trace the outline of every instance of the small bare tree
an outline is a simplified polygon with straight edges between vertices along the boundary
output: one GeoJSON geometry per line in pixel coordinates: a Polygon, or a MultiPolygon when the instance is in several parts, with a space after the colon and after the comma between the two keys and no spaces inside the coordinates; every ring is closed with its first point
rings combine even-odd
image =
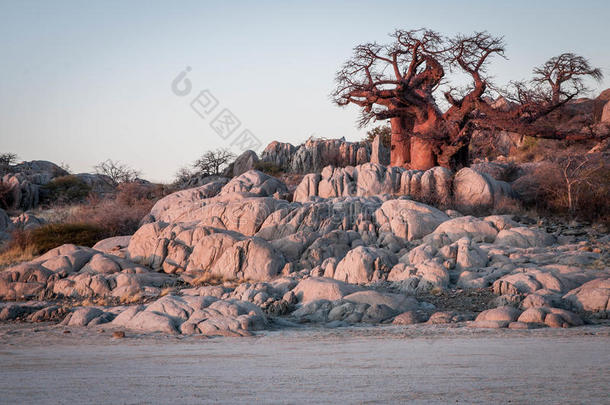
{"type": "Polygon", "coordinates": [[[197,174],[208,176],[213,175],[219,175],[225,167],[227,167],[231,161],[235,159],[235,155],[227,149],[218,149],[206,152],[192,164],[195,169],[197,174]]]}
{"type": "Polygon", "coordinates": [[[541,166],[535,173],[540,193],[539,197],[543,204],[556,211],[593,218],[598,217],[603,217],[607,208],[606,200],[610,185],[610,165],[607,154],[601,153],[589,153],[585,154],[565,153],[553,157],[550,162],[541,166]]]}
{"type": "Polygon", "coordinates": [[[16,163],[16,162],[18,158],[17,154],[13,153],[0,153],[0,174],[3,174],[7,172],[12,164],[16,163]]]}
{"type": "Polygon", "coordinates": [[[603,158],[594,154],[587,154],[583,156],[569,155],[562,159],[558,162],[561,169],[562,178],[565,185],[565,189],[569,213],[574,214],[576,205],[579,203],[578,198],[583,187],[591,189],[601,186],[597,182],[600,180],[602,171],[606,165],[603,158]]]}
{"type": "Polygon", "coordinates": [[[555,103],[559,103],[562,98],[570,99],[588,90],[583,82],[583,78],[588,76],[598,81],[603,78],[602,71],[598,68],[594,68],[586,58],[570,53],[564,53],[550,59],[541,66],[533,70],[534,75],[533,82],[540,85],[548,86],[548,90],[543,92],[551,96],[549,102],[555,103]]]}
{"type": "Polygon", "coordinates": [[[113,186],[117,186],[120,184],[133,182],[141,175],[140,171],[132,168],[127,165],[120,162],[107,159],[107,160],[99,163],[98,165],[94,166],[96,173],[107,176],[113,186]]]}

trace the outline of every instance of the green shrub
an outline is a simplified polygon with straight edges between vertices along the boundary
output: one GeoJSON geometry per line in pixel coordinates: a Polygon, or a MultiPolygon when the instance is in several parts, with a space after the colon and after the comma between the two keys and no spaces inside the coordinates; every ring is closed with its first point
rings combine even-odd
{"type": "Polygon", "coordinates": [[[48,203],[55,202],[64,204],[67,203],[81,202],[88,196],[91,191],[91,187],[81,179],[73,175],[69,175],[56,178],[43,187],[47,194],[45,200],[48,203]]]}
{"type": "Polygon", "coordinates": [[[260,161],[255,164],[255,169],[272,176],[276,176],[282,173],[282,169],[278,166],[271,162],[260,161]]]}
{"type": "Polygon", "coordinates": [[[367,135],[364,139],[365,143],[366,142],[372,143],[376,136],[380,134],[382,145],[389,149],[391,146],[391,128],[388,124],[384,125],[378,126],[368,131],[367,135]]]}
{"type": "Polygon", "coordinates": [[[106,238],[107,234],[105,230],[97,226],[89,224],[69,223],[64,224],[47,224],[29,231],[24,231],[14,233],[10,248],[15,248],[19,247],[23,250],[30,250],[35,255],[39,255],[64,244],[73,244],[83,246],[91,247],[100,240],[106,238]]]}

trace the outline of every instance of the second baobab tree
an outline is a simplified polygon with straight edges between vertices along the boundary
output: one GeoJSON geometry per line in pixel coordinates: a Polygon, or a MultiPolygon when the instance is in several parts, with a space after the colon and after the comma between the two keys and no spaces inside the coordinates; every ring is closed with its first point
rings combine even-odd
{"type": "Polygon", "coordinates": [[[391,143],[391,165],[423,170],[439,165],[453,169],[468,164],[468,148],[472,134],[477,129],[506,130],[542,137],[560,139],[568,135],[558,132],[542,119],[585,90],[583,79],[588,76],[598,80],[602,78],[600,69],[593,68],[585,58],[569,53],[551,59],[542,66],[534,70],[534,78],[526,82],[512,82],[508,89],[500,91],[491,84],[487,69],[493,56],[504,57],[505,45],[502,38],[484,32],[446,37],[427,29],[414,30],[396,30],[391,36],[392,42],[388,44],[367,43],[354,48],[354,54],[337,73],[337,86],[332,95],[338,106],[354,104],[362,108],[361,125],[366,125],[372,120],[390,120],[392,132],[391,143]],[[465,74],[471,83],[460,90],[448,83],[447,72],[465,74]],[[493,102],[499,96],[504,96],[510,106],[493,102]],[[439,103],[444,100],[445,108],[439,103]]]}

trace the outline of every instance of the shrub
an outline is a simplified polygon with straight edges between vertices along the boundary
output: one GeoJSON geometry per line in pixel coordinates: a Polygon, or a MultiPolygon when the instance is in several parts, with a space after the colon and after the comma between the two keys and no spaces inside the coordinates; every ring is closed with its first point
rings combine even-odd
{"type": "Polygon", "coordinates": [[[28,252],[35,256],[39,255],[64,244],[72,244],[91,247],[100,240],[108,236],[104,229],[91,224],[81,223],[67,223],[65,224],[47,224],[37,228],[27,231],[16,231],[12,233],[12,238],[6,251],[18,252],[16,251],[28,252]]]}
{"type": "Polygon", "coordinates": [[[363,141],[372,143],[374,139],[377,135],[381,135],[381,141],[382,145],[389,149],[391,146],[391,127],[388,125],[381,125],[383,126],[378,126],[367,132],[367,136],[366,136],[363,141]]]}
{"type": "Polygon", "coordinates": [[[163,187],[150,184],[124,183],[118,186],[115,196],[103,198],[93,195],[89,196],[88,203],[74,208],[67,219],[67,222],[78,223],[87,223],[103,229],[108,236],[132,235],[139,227],[140,222],[149,212],[157,198],[163,195],[163,187]]]}
{"type": "Polygon", "coordinates": [[[536,205],[538,209],[554,214],[567,215],[586,220],[595,221],[610,222],[610,207],[607,203],[607,197],[610,193],[610,165],[607,154],[590,154],[580,155],[566,154],[557,156],[552,162],[540,166],[532,174],[532,187],[536,188],[537,196],[536,205]]]}
{"type": "Polygon", "coordinates": [[[163,195],[163,187],[151,184],[142,184],[133,182],[131,183],[126,183],[120,184],[117,188],[116,199],[119,204],[127,206],[141,205],[145,201],[152,201],[163,195]]]}
{"type": "Polygon", "coordinates": [[[277,176],[281,174],[282,173],[282,169],[277,165],[271,162],[260,161],[256,163],[254,167],[255,169],[272,176],[277,176]]]}
{"type": "Polygon", "coordinates": [[[51,202],[64,204],[84,201],[91,191],[91,187],[81,179],[73,175],[69,175],[56,178],[43,187],[43,189],[47,195],[44,202],[53,203],[51,202]]]}
{"type": "Polygon", "coordinates": [[[106,232],[108,236],[132,235],[138,228],[141,220],[152,208],[153,202],[146,199],[141,199],[133,202],[129,205],[123,203],[118,199],[106,199],[98,200],[92,199],[88,205],[84,205],[76,208],[69,219],[72,222],[84,222],[100,228],[106,232]]]}

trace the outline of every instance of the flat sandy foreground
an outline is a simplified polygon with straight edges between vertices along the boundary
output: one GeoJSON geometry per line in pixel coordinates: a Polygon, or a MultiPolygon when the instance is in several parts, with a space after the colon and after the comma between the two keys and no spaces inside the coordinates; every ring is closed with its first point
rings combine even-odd
{"type": "Polygon", "coordinates": [[[112,331],[93,328],[74,328],[65,334],[66,327],[46,324],[2,324],[0,328],[0,403],[181,403],[506,403],[610,403],[610,326],[590,326],[567,329],[512,330],[489,330],[435,325],[368,327],[329,329],[306,328],[264,332],[249,338],[207,338],[128,334],[125,339],[112,339],[112,331]]]}

